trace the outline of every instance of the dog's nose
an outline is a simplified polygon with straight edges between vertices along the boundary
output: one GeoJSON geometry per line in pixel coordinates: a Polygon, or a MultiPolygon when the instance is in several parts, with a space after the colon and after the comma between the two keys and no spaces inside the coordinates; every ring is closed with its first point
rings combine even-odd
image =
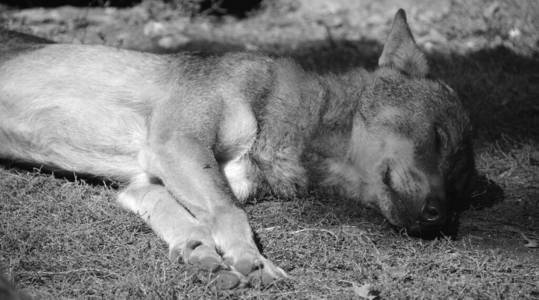
{"type": "Polygon", "coordinates": [[[426,202],[421,211],[420,217],[420,221],[422,225],[429,227],[435,227],[440,226],[444,224],[446,220],[446,215],[445,206],[441,198],[435,197],[429,197],[426,202]]]}

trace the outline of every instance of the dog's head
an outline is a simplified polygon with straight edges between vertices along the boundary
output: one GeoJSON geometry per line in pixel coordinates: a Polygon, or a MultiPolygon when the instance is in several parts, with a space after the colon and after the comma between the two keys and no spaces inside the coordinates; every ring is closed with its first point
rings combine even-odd
{"type": "Polygon", "coordinates": [[[400,10],[395,17],[390,35],[379,60],[379,67],[361,97],[359,106],[355,113],[349,147],[344,161],[330,164],[331,181],[339,184],[346,194],[378,209],[393,225],[406,228],[414,234],[429,234],[443,229],[452,219],[457,208],[467,201],[469,186],[475,171],[471,141],[471,127],[469,119],[456,93],[444,83],[426,78],[428,67],[426,59],[415,43],[407,23],[404,11],[400,10]]]}

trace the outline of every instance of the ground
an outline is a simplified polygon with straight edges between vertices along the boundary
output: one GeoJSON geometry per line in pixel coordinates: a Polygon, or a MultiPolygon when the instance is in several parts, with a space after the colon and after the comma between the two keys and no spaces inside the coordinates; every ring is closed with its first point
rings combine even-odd
{"type": "Polygon", "coordinates": [[[307,68],[319,72],[341,72],[352,67],[374,68],[397,7],[405,8],[416,40],[430,60],[434,77],[444,80],[455,89],[470,112],[476,130],[475,151],[480,178],[476,184],[472,206],[464,212],[456,239],[420,240],[395,231],[375,212],[348,201],[338,201],[315,194],[296,199],[254,198],[245,206],[265,255],[285,269],[293,278],[270,286],[219,292],[213,285],[210,274],[194,271],[184,264],[168,260],[166,247],[138,217],[121,209],[115,201],[117,189],[115,183],[61,176],[30,168],[20,168],[5,162],[0,166],[0,264],[6,277],[25,293],[40,299],[76,298],[133,299],[141,298],[318,299],[404,299],[539,299],[539,249],[533,247],[539,237],[539,18],[539,1],[441,1],[280,0],[263,2],[262,8],[241,20],[227,16],[215,19],[209,10],[194,19],[168,3],[146,1],[129,8],[77,7],[16,9],[0,6],[0,21],[3,26],[63,42],[78,43],[97,43],[156,52],[187,50],[214,52],[241,50],[257,50],[294,57],[307,68]]]}

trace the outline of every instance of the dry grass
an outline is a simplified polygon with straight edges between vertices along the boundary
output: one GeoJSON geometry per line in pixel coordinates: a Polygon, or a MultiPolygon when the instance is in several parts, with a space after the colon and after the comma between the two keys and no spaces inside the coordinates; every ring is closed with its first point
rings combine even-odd
{"type": "MultiPolygon", "coordinates": [[[[513,40],[507,36],[507,30],[516,26],[526,33],[530,26],[521,1],[476,1],[472,4],[438,1],[429,11],[435,12],[450,3],[446,17],[432,17],[427,9],[413,14],[413,5],[404,0],[401,5],[408,6],[412,26],[423,46],[430,49],[429,57],[433,63],[434,75],[445,80],[456,89],[471,112],[477,132],[476,150],[478,167],[483,178],[477,185],[473,204],[462,216],[458,238],[427,241],[408,237],[392,230],[384,220],[374,212],[350,202],[327,198],[316,193],[301,199],[255,199],[246,207],[265,254],[289,272],[293,279],[266,287],[220,292],[213,287],[211,275],[168,260],[166,247],[139,218],[119,208],[114,198],[117,189],[106,183],[56,177],[46,172],[16,168],[6,163],[0,168],[0,265],[4,266],[6,276],[25,292],[39,298],[172,299],[176,298],[273,299],[355,299],[359,297],[439,299],[539,299],[539,250],[525,247],[526,239],[539,239],[539,62],[537,56],[537,40],[530,40],[532,33],[522,40],[513,40]],[[449,40],[432,45],[433,35],[429,28],[442,32],[449,40]],[[481,24],[479,14],[495,14],[481,24]],[[465,48],[475,38],[475,48],[465,48]]],[[[375,37],[386,30],[394,1],[381,1],[380,4],[358,4],[371,22],[357,25],[366,31],[362,39],[356,39],[353,24],[333,26],[335,14],[324,15],[319,18],[332,26],[332,39],[306,41],[303,32],[328,35],[323,27],[313,29],[286,13],[255,16],[255,20],[233,21],[211,25],[208,32],[196,31],[202,20],[191,20],[194,32],[207,39],[201,44],[193,41],[181,47],[229,48],[256,47],[276,53],[293,55],[309,69],[338,72],[357,65],[374,66],[381,47],[381,37],[375,37]],[[279,28],[284,36],[272,39],[279,28]],[[231,37],[237,44],[222,44],[231,37]],[[259,28],[279,24],[264,32],[259,28]]],[[[132,17],[112,18],[115,23],[88,23],[85,27],[69,26],[69,21],[22,21],[13,11],[3,15],[2,20],[11,27],[30,29],[61,40],[71,37],[92,39],[98,27],[106,37],[106,43],[119,44],[118,32],[130,32],[132,37],[121,41],[123,46],[149,47],[159,39],[142,38],[142,31],[135,21],[139,15],[131,12],[132,17]]],[[[154,9],[154,19],[161,20],[172,13],[155,4],[144,3],[138,10],[154,9]]],[[[85,10],[83,16],[99,15],[99,10],[85,10]]],[[[118,15],[129,16],[127,12],[117,11],[118,15]]]]}

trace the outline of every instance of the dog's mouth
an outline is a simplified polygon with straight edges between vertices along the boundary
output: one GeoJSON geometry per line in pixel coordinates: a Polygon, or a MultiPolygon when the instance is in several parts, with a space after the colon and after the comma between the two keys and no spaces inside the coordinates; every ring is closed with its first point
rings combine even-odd
{"type": "Polygon", "coordinates": [[[416,237],[424,239],[434,239],[438,237],[443,237],[444,226],[440,225],[435,226],[422,224],[422,223],[418,221],[406,227],[405,228],[406,232],[409,236],[416,237]]]}
{"type": "MultiPolygon", "coordinates": [[[[406,234],[410,236],[428,240],[439,238],[454,238],[456,235],[458,227],[458,214],[455,212],[449,212],[446,220],[444,223],[436,224],[426,223],[418,220],[404,227],[406,234]]],[[[403,227],[395,228],[402,231],[403,227]]]]}
{"type": "Polygon", "coordinates": [[[389,222],[395,230],[406,233],[408,236],[420,238],[428,240],[438,238],[455,237],[458,226],[458,212],[453,209],[448,209],[443,211],[439,211],[439,215],[436,215],[436,221],[429,220],[427,216],[418,212],[419,210],[404,206],[401,201],[398,206],[394,201],[392,207],[385,207],[385,209],[378,208],[381,213],[389,222]]]}

